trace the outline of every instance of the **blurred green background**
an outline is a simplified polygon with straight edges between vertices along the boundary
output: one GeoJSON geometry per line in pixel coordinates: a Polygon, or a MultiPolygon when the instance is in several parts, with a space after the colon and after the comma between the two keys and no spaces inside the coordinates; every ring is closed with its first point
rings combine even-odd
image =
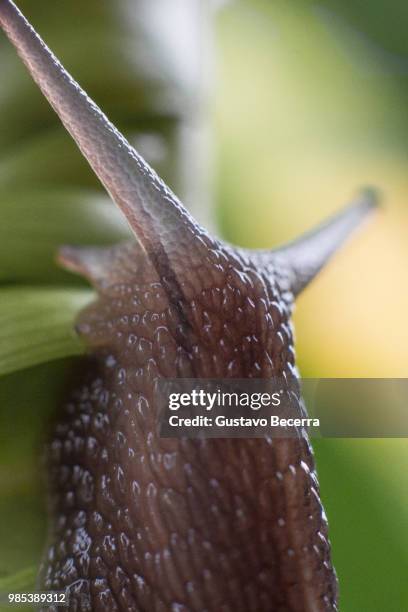
{"type": "MultiPolygon", "coordinates": [[[[408,5],[400,1],[343,0],[276,2],[253,0],[219,3],[217,11],[203,0],[173,0],[138,1],[21,0],[20,6],[72,73],[207,226],[216,218],[219,233],[232,242],[249,247],[273,247],[300,234],[351,199],[359,187],[372,184],[381,190],[385,205],[375,221],[362,230],[299,300],[295,314],[298,364],[303,377],[408,377],[408,237],[408,37],[408,5]],[[209,196],[209,165],[214,170],[213,193],[209,196]]],[[[0,451],[0,581],[37,564],[45,538],[45,511],[41,450],[49,419],[60,395],[73,356],[83,350],[70,330],[78,308],[93,296],[82,281],[57,269],[52,258],[59,243],[111,243],[127,236],[127,229],[2,36],[0,43],[0,451]]],[[[341,593],[341,611],[402,612],[408,608],[408,446],[405,440],[317,440],[314,445],[341,593]]]]}

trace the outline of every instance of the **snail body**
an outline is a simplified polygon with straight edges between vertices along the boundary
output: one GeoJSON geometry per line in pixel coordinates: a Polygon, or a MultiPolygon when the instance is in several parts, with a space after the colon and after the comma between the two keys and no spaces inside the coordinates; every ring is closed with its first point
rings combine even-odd
{"type": "Polygon", "coordinates": [[[330,560],[326,524],[319,499],[312,455],[307,439],[160,439],[157,430],[158,417],[154,394],[157,378],[291,377],[295,376],[289,304],[277,296],[278,288],[247,262],[203,237],[206,259],[189,262],[189,275],[182,281],[183,297],[174,299],[144,255],[129,247],[119,253],[119,270],[129,269],[118,282],[116,273],[112,274],[113,284],[104,285],[97,303],[81,314],[78,326],[93,354],[82,382],[77,384],[51,441],[51,480],[54,526],[44,572],[45,588],[59,590],[74,584],[75,597],[83,592],[100,610],[269,610],[334,609],[336,583],[330,560]]]}
{"type": "MultiPolygon", "coordinates": [[[[209,236],[65,70],[10,0],[0,0],[0,23],[32,75],[114,201],[126,216],[136,240],[109,249],[64,247],[58,258],[64,266],[87,277],[97,290],[98,299],[80,315],[76,328],[89,349],[56,425],[49,446],[51,528],[40,580],[43,589],[68,592],[70,610],[96,611],[321,612],[337,609],[337,580],[331,563],[326,520],[321,504],[311,447],[303,429],[295,439],[164,439],[158,435],[155,390],[160,378],[282,378],[289,383],[297,379],[290,317],[294,300],[374,204],[367,192],[357,202],[299,241],[274,251],[244,251],[209,236]]],[[[296,408],[300,417],[306,414],[300,397],[296,408]]]]}

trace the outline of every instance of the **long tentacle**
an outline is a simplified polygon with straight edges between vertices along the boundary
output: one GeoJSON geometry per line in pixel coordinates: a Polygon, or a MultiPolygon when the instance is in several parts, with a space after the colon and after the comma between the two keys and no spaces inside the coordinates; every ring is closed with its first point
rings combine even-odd
{"type": "Polygon", "coordinates": [[[155,252],[159,243],[167,252],[171,251],[171,246],[186,241],[186,235],[194,234],[197,225],[176,197],[144,160],[133,148],[64,68],[11,0],[0,0],[0,25],[17,50],[32,76],[56,112],[112,198],[122,210],[140,242],[147,252],[155,252]]]}

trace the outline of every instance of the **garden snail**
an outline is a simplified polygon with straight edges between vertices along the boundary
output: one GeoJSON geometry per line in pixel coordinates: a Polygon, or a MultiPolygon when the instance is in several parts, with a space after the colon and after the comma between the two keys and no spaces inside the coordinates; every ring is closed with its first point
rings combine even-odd
{"type": "Polygon", "coordinates": [[[134,242],[110,248],[62,248],[59,259],[67,268],[87,276],[98,290],[99,298],[80,315],[77,327],[89,350],[80,365],[81,372],[59,418],[49,445],[51,525],[50,536],[41,574],[41,589],[69,592],[69,610],[173,612],[267,612],[315,612],[337,610],[337,580],[331,563],[326,520],[321,506],[311,450],[304,431],[296,438],[186,440],[165,439],[158,436],[154,390],[158,378],[297,378],[290,319],[293,300],[310,281],[361,220],[373,209],[373,195],[366,191],[356,203],[298,241],[272,252],[236,249],[208,235],[64,69],[10,0],[0,0],[0,23],[32,75],[114,201],[123,212],[135,236],[134,242]]]}

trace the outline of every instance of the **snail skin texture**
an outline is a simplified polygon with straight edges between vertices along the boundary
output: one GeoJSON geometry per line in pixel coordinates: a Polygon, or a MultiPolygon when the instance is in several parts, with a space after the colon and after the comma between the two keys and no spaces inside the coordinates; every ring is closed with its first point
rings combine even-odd
{"type": "MultiPolygon", "coordinates": [[[[49,445],[50,533],[40,577],[39,589],[69,592],[69,610],[173,612],[316,612],[337,610],[337,581],[330,557],[326,519],[321,503],[311,448],[304,429],[291,439],[163,439],[157,434],[157,408],[152,397],[159,378],[283,378],[289,382],[297,377],[290,318],[294,299],[375,204],[373,194],[366,192],[344,211],[298,241],[275,251],[248,251],[232,247],[208,235],[66,71],[10,0],[0,0],[0,24],[31,74],[133,230],[134,242],[110,248],[63,248],[58,259],[68,268],[86,276],[97,289],[99,299],[82,313],[76,326],[88,349],[75,384],[59,416],[49,445]]],[[[307,416],[299,398],[299,418],[307,416]]]]}

